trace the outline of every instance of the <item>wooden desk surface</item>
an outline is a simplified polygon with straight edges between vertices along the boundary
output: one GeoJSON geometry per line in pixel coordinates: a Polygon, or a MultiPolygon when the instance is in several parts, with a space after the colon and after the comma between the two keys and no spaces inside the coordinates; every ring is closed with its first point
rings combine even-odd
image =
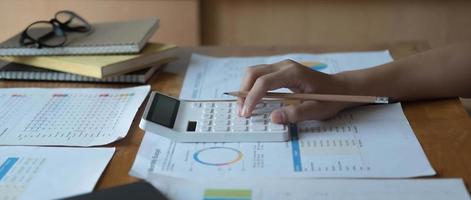
{"type": "MultiPolygon", "coordinates": [[[[438,174],[434,177],[447,178],[463,178],[467,184],[467,189],[471,191],[470,185],[471,181],[471,121],[458,99],[441,100],[403,103],[403,109],[429,160],[438,174]]],[[[212,47],[184,48],[180,50],[180,60],[167,66],[167,70],[179,72],[173,73],[163,72],[153,77],[150,82],[153,90],[158,90],[178,97],[182,84],[184,70],[191,52],[198,52],[216,56],[243,55],[264,55],[294,52],[311,52],[316,53],[338,51],[369,50],[390,49],[396,59],[427,49],[427,45],[417,43],[413,45],[409,44],[384,45],[371,47],[351,47],[343,46],[329,47],[325,46],[313,47],[212,47]]],[[[143,136],[143,131],[137,127],[143,110],[143,105],[135,118],[127,136],[123,139],[106,146],[114,146],[118,149],[98,183],[95,189],[101,189],[137,181],[137,179],[128,175],[143,136]]],[[[11,87],[128,87],[134,85],[126,84],[97,84],[75,83],[31,82],[7,81],[0,81],[0,88],[11,87]]]]}

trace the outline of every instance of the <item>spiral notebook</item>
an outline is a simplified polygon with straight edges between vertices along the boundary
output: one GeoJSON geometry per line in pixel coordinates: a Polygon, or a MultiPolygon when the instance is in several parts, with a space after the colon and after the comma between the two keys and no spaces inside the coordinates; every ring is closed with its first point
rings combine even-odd
{"type": "Polygon", "coordinates": [[[0,44],[0,56],[28,56],[51,55],[69,55],[104,54],[139,53],[153,34],[155,33],[159,26],[159,18],[149,18],[149,19],[129,21],[119,22],[108,22],[92,24],[93,28],[92,32],[88,34],[78,33],[67,33],[68,41],[65,47],[45,48],[25,47],[20,45],[19,40],[20,40],[21,32],[11,38],[0,44]]]}
{"type": "Polygon", "coordinates": [[[121,75],[104,78],[96,78],[63,72],[34,67],[26,65],[15,63],[8,63],[0,61],[0,80],[16,80],[49,81],[58,81],[81,82],[86,82],[109,83],[146,83],[164,64],[157,64],[152,67],[121,75]]]}

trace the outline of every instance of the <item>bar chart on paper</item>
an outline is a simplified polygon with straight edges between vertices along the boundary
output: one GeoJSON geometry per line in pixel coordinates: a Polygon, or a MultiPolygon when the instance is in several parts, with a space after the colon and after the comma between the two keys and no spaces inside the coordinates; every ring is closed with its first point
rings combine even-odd
{"type": "Polygon", "coordinates": [[[0,193],[0,197],[7,199],[14,199],[18,196],[24,192],[28,185],[38,172],[44,165],[47,159],[43,157],[28,157],[24,158],[16,157],[7,157],[0,166],[0,193]]]}
{"type": "Polygon", "coordinates": [[[336,126],[314,126],[300,127],[292,136],[291,146],[292,150],[293,167],[296,172],[334,172],[338,171],[365,172],[371,169],[370,165],[361,159],[362,141],[359,137],[359,131],[357,126],[353,125],[338,125],[336,126]],[[309,135],[315,135],[315,137],[307,135],[300,141],[299,134],[312,133],[309,135]],[[332,155],[338,158],[336,159],[332,159],[332,155]],[[314,159],[305,159],[307,158],[316,158],[314,159]]]}
{"type": "Polygon", "coordinates": [[[248,179],[223,179],[207,181],[205,180],[191,180],[165,176],[155,175],[147,180],[151,183],[169,198],[175,200],[289,200],[375,200],[379,199],[386,200],[415,200],[419,199],[436,200],[450,199],[457,200],[470,200],[468,192],[462,179],[446,179],[442,178],[434,179],[315,179],[317,180],[307,178],[297,179],[254,178],[248,179]]]}
{"type": "Polygon", "coordinates": [[[405,118],[399,104],[383,106],[371,106],[344,113],[335,118],[325,122],[314,121],[304,122],[291,127],[292,138],[290,142],[258,143],[177,143],[152,133],[146,133],[133,168],[135,174],[145,176],[149,173],[161,174],[178,177],[209,178],[232,177],[410,177],[431,175],[435,174],[405,118]]]}
{"type": "MultiPolygon", "coordinates": [[[[201,173],[206,175],[215,173],[224,176],[229,176],[233,173],[250,176],[257,174],[274,174],[282,168],[286,176],[292,176],[298,174],[311,174],[317,176],[336,176],[336,174],[341,174],[357,176],[362,176],[367,175],[370,169],[370,165],[362,159],[361,152],[361,141],[349,135],[342,139],[314,138],[306,138],[301,140],[297,137],[293,137],[293,141],[281,144],[259,143],[206,143],[188,144],[171,142],[164,147],[167,149],[161,149],[158,154],[152,157],[159,160],[159,156],[164,156],[161,158],[162,164],[158,161],[154,162],[154,169],[161,169],[155,172],[161,172],[173,174],[177,174],[196,175],[201,173]]],[[[167,139],[159,137],[159,141],[167,139]]],[[[347,135],[349,133],[341,133],[347,135]]]]}
{"type": "Polygon", "coordinates": [[[140,87],[125,89],[13,89],[7,89],[0,91],[0,144],[7,145],[63,145],[86,146],[110,143],[126,134],[135,113],[149,91],[149,87],[140,87]]]}

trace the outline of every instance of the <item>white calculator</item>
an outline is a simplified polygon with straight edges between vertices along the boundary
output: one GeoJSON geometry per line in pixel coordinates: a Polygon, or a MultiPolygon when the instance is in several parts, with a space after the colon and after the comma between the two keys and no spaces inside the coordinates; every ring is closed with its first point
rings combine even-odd
{"type": "Polygon", "coordinates": [[[161,94],[153,91],[145,109],[144,114],[140,123],[140,127],[145,130],[171,139],[180,142],[273,142],[286,141],[290,139],[289,130],[287,125],[271,123],[270,116],[271,111],[282,106],[282,102],[278,101],[264,101],[258,104],[250,118],[240,117],[237,114],[237,105],[235,100],[229,101],[185,101],[161,94]]]}

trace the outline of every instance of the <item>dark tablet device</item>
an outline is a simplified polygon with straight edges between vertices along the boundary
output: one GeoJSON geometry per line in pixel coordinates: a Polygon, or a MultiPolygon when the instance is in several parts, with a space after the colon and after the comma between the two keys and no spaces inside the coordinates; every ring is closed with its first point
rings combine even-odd
{"type": "Polygon", "coordinates": [[[169,200],[163,194],[150,184],[146,182],[139,182],[115,187],[81,195],[65,198],[65,200],[109,200],[107,199],[120,200],[136,199],[143,200],[169,200]]]}

